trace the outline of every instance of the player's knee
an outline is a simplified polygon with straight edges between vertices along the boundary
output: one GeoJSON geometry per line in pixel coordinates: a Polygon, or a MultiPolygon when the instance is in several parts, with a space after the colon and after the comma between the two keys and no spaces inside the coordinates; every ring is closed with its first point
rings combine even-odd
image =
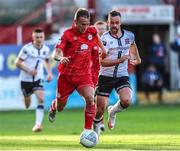
{"type": "Polygon", "coordinates": [[[38,98],[39,103],[42,104],[44,101],[44,95],[40,95],[38,98]]]}
{"type": "Polygon", "coordinates": [[[130,106],[131,102],[131,100],[129,99],[121,99],[121,103],[120,101],[122,107],[124,108],[128,108],[130,106]]]}
{"type": "Polygon", "coordinates": [[[86,101],[86,104],[89,105],[93,105],[94,103],[94,96],[90,94],[88,94],[85,96],[84,97],[86,101]]]}

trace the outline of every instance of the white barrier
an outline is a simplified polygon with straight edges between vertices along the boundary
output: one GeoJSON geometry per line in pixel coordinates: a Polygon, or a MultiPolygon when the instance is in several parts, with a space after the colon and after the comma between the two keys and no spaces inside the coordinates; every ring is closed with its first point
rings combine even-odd
{"type": "MultiPolygon", "coordinates": [[[[22,95],[20,88],[20,82],[18,77],[10,77],[6,78],[0,78],[0,110],[14,110],[25,109],[25,108],[22,95]]],[[[32,100],[31,104],[30,109],[34,109],[37,105],[36,104],[37,102],[35,96],[32,96],[32,100]]]]}

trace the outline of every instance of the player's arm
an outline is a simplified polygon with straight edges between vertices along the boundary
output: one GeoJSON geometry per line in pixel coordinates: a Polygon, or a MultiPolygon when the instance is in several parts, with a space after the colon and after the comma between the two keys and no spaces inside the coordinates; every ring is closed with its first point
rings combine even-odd
{"type": "Polygon", "coordinates": [[[100,37],[98,36],[100,35],[97,35],[96,40],[97,43],[100,48],[101,51],[100,55],[100,59],[104,59],[106,56],[106,50],[102,42],[100,37]]]}
{"type": "Polygon", "coordinates": [[[139,53],[136,43],[135,42],[131,45],[130,50],[130,64],[135,65],[137,65],[141,63],[141,59],[139,53]]]}
{"type": "Polygon", "coordinates": [[[129,55],[125,55],[122,57],[118,59],[112,60],[106,58],[106,50],[102,42],[100,37],[99,36],[98,34],[96,39],[96,41],[98,45],[101,49],[100,62],[101,66],[106,67],[108,67],[116,65],[122,63],[126,60],[130,58],[130,56],[129,55]]]}
{"type": "Polygon", "coordinates": [[[71,57],[64,57],[62,51],[62,49],[60,48],[55,48],[52,54],[52,58],[57,61],[60,61],[60,63],[65,64],[69,63],[70,62],[69,58],[71,57]]]}
{"type": "Polygon", "coordinates": [[[56,61],[60,61],[62,57],[62,50],[59,48],[55,48],[52,54],[52,58],[56,61]]]}
{"type": "Polygon", "coordinates": [[[31,70],[24,64],[24,60],[18,57],[17,58],[15,62],[16,66],[21,70],[22,70],[31,75],[34,76],[38,73],[37,72],[36,70],[31,70]]]}
{"type": "Polygon", "coordinates": [[[45,61],[45,68],[47,72],[47,80],[48,82],[52,80],[53,76],[50,65],[50,59],[47,58],[45,61]]]}
{"type": "Polygon", "coordinates": [[[122,58],[112,60],[107,58],[105,58],[101,60],[100,61],[101,66],[104,67],[109,67],[117,65],[121,63],[122,63],[130,58],[130,56],[129,55],[125,55],[121,57],[122,58]]]}

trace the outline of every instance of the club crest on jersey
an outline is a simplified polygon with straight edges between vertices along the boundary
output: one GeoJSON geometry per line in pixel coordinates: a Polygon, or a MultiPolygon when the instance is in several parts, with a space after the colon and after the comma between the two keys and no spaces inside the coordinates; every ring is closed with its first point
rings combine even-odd
{"type": "Polygon", "coordinates": [[[88,40],[92,40],[92,38],[93,38],[91,34],[88,35],[88,40]]]}
{"type": "Polygon", "coordinates": [[[82,44],[81,46],[81,50],[85,50],[88,49],[88,45],[86,44],[82,44]]]}
{"type": "Polygon", "coordinates": [[[129,39],[125,39],[125,44],[129,44],[130,43],[129,39]]]}
{"type": "Polygon", "coordinates": [[[102,42],[105,47],[107,44],[107,42],[106,41],[102,41],[102,42]]]}
{"type": "Polygon", "coordinates": [[[46,55],[46,51],[43,51],[43,55],[45,56],[46,55]]]}

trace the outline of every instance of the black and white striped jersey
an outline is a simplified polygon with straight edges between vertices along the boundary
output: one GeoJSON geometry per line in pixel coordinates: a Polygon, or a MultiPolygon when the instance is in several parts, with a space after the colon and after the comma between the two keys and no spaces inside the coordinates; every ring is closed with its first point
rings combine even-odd
{"type": "MultiPolygon", "coordinates": [[[[135,37],[133,33],[129,31],[125,30],[122,30],[122,36],[118,38],[113,37],[109,31],[103,34],[101,38],[104,45],[106,49],[107,53],[107,58],[113,60],[121,57],[124,55],[128,55],[129,53],[130,46],[134,43],[135,39],[135,37]]],[[[102,75],[112,77],[117,77],[128,76],[128,61],[123,62],[115,66],[107,67],[101,67],[100,71],[100,75],[102,75]]]]}
{"type": "Polygon", "coordinates": [[[50,50],[48,46],[44,45],[39,49],[34,46],[32,43],[32,42],[23,46],[23,48],[21,49],[19,54],[18,57],[19,58],[22,60],[24,60],[24,64],[30,69],[32,69],[32,70],[36,68],[37,70],[37,75],[34,77],[33,77],[29,74],[22,70],[21,69],[20,76],[20,80],[22,81],[31,82],[36,81],[40,79],[44,79],[44,71],[43,66],[45,59],[49,59],[50,57],[50,50]]]}

